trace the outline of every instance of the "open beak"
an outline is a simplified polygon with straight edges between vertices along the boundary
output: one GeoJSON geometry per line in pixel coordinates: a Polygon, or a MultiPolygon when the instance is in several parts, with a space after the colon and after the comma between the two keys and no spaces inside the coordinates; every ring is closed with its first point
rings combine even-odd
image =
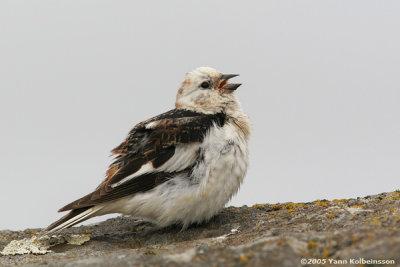
{"type": "Polygon", "coordinates": [[[222,91],[231,93],[232,92],[236,90],[241,84],[237,84],[229,83],[228,82],[229,79],[240,75],[236,74],[223,74],[220,79],[219,86],[218,84],[218,89],[222,90],[222,91]]]}

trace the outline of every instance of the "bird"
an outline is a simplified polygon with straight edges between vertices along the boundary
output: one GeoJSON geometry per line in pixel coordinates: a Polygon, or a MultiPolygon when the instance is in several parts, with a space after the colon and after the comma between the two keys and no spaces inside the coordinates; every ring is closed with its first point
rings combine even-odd
{"type": "Polygon", "coordinates": [[[106,173],[106,177],[94,191],[61,208],[59,212],[69,211],[70,212],[44,229],[44,234],[53,234],[93,217],[113,213],[118,213],[151,222],[160,227],[166,227],[172,225],[181,225],[183,230],[192,224],[206,222],[223,209],[226,204],[238,191],[247,171],[249,158],[248,143],[251,132],[251,124],[249,118],[243,111],[235,92],[241,84],[228,82],[238,74],[223,74],[212,67],[200,67],[187,73],[176,95],[175,108],[137,124],[133,128],[122,143],[110,152],[114,157],[106,173]]]}

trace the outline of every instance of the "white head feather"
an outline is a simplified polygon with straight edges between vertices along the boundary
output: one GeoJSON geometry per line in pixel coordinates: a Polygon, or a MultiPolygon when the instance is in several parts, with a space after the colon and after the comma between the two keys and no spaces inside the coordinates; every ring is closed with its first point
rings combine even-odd
{"type": "MultiPolygon", "coordinates": [[[[234,117],[238,113],[242,113],[239,101],[229,86],[235,84],[227,84],[227,80],[222,79],[223,74],[215,69],[208,67],[200,67],[186,74],[185,79],[178,91],[175,104],[176,108],[180,108],[208,114],[213,114],[223,112],[234,117]]],[[[239,86],[237,85],[235,89],[239,86]]]]}

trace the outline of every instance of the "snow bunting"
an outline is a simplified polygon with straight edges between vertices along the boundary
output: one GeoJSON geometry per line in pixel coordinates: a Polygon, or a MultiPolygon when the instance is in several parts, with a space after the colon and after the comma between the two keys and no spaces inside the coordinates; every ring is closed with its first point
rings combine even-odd
{"type": "Polygon", "coordinates": [[[186,75],[176,97],[176,108],[137,124],[129,133],[126,139],[111,152],[116,156],[107,172],[105,180],[91,193],[61,208],[59,212],[71,210],[68,214],[46,228],[47,234],[59,231],[93,217],[111,213],[120,213],[147,220],[163,227],[173,224],[181,224],[184,229],[191,224],[206,221],[219,212],[238,190],[247,170],[248,162],[248,141],[250,133],[250,123],[247,115],[245,115],[234,92],[241,84],[228,83],[229,79],[239,75],[231,74],[226,75],[210,67],[200,67],[186,75]]]}

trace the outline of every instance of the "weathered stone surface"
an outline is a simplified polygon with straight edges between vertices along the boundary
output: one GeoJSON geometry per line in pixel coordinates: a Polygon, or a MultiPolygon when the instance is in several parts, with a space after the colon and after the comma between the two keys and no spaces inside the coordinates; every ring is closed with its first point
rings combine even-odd
{"type": "MultiPolygon", "coordinates": [[[[251,207],[228,207],[209,222],[201,225],[195,225],[182,232],[178,226],[159,229],[148,223],[136,221],[128,217],[118,217],[98,224],[69,229],[61,233],[65,240],[74,234],[89,236],[90,240],[80,245],[72,245],[64,242],[49,248],[55,252],[42,255],[29,254],[10,256],[0,256],[0,265],[95,266],[301,266],[301,258],[329,265],[329,259],[335,267],[351,263],[355,266],[363,259],[366,266],[366,260],[394,260],[395,264],[387,265],[392,266],[400,265],[400,191],[360,198],[328,201],[322,200],[306,203],[262,204],[251,207]]],[[[13,240],[33,237],[41,229],[29,229],[21,232],[0,231],[0,251],[13,240]]]]}

